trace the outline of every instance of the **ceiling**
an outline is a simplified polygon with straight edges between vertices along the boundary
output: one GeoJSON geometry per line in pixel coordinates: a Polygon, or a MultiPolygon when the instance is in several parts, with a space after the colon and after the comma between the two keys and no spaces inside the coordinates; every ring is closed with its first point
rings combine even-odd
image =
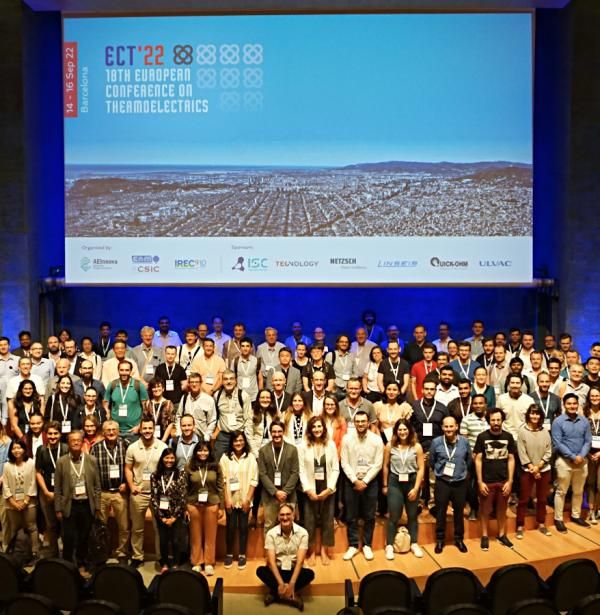
{"type": "Polygon", "coordinates": [[[73,13],[150,14],[190,13],[271,12],[389,11],[502,11],[523,10],[539,8],[564,8],[571,0],[397,0],[393,1],[351,0],[326,1],[312,0],[257,0],[251,1],[243,0],[55,0],[22,0],[34,11],[59,11],[73,13]]]}

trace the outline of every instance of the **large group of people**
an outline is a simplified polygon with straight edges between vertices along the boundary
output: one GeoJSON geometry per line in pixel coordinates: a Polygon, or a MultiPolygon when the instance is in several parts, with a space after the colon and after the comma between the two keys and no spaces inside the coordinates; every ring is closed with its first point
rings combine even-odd
{"type": "Polygon", "coordinates": [[[453,504],[454,545],[463,553],[465,518],[481,524],[481,550],[489,549],[488,519],[496,515],[499,544],[512,548],[505,517],[511,500],[517,507],[516,540],[525,539],[525,513],[535,493],[538,530],[546,537],[553,533],[546,523],[546,502],[553,501],[555,531],[565,533],[564,506],[571,492],[571,522],[586,528],[600,520],[600,342],[593,344],[584,362],[570,335],[546,335],[538,348],[532,333],[514,328],[488,336],[480,319],[473,322],[470,339],[452,341],[448,323],[440,323],[439,338],[429,343],[424,325],[415,325],[411,342],[401,343],[396,326],[381,328],[369,310],[352,335],[340,334],[331,344],[319,326],[310,340],[297,321],[283,343],[274,327],[266,327],[261,344],[247,337],[244,323],[236,323],[229,337],[220,319],[185,330],[183,342],[162,316],[157,328],[142,326],[139,345],[130,347],[125,330],[112,335],[110,323],[101,323],[98,340],[86,336],[77,343],[66,329],[42,342],[21,331],[18,348],[11,350],[9,338],[0,337],[0,472],[1,478],[0,518],[4,549],[10,551],[21,528],[30,538],[33,557],[57,556],[62,535],[62,557],[89,568],[88,540],[93,520],[114,517],[119,532],[115,558],[136,568],[143,564],[147,510],[151,512],[161,571],[189,562],[194,571],[215,574],[218,519],[226,522],[225,568],[246,568],[249,526],[263,524],[267,563],[256,572],[268,588],[266,603],[286,599],[301,607],[298,591],[315,576],[304,564],[331,563],[335,527],[345,527],[348,545],[342,559],[350,560],[361,551],[365,560],[374,560],[372,545],[376,514],[387,515],[385,557],[393,561],[399,524],[405,515],[413,557],[424,557],[419,541],[418,516],[426,509],[436,519],[436,554],[445,548],[448,505],[453,504]],[[584,494],[589,514],[581,516],[584,494]]]}

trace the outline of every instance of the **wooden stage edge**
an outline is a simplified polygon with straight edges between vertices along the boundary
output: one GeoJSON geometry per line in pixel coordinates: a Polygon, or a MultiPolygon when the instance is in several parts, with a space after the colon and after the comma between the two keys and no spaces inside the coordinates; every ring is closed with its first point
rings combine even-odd
{"type": "MultiPolygon", "coordinates": [[[[414,579],[422,591],[428,576],[436,570],[447,567],[458,566],[473,570],[483,585],[487,584],[494,571],[508,564],[530,563],[537,569],[541,577],[546,579],[558,564],[573,558],[584,557],[600,563],[600,525],[585,529],[567,521],[568,534],[561,534],[551,525],[552,536],[546,537],[536,530],[526,531],[523,540],[517,540],[512,532],[509,536],[515,547],[510,549],[499,544],[493,534],[490,540],[490,548],[488,552],[481,551],[479,538],[466,538],[465,542],[469,553],[463,554],[458,551],[451,539],[447,540],[444,550],[441,554],[434,554],[434,544],[421,545],[425,556],[417,559],[412,553],[396,554],[394,561],[388,561],[382,549],[374,551],[375,559],[368,563],[360,551],[350,562],[343,561],[342,553],[336,552],[330,566],[323,566],[318,558],[314,567],[315,579],[304,595],[336,596],[344,594],[344,579],[351,579],[356,593],[361,578],[370,572],[384,569],[397,570],[414,579]]],[[[225,593],[250,594],[263,593],[264,589],[256,577],[257,566],[264,565],[264,559],[250,559],[245,570],[239,571],[235,562],[232,568],[227,571],[219,561],[215,569],[215,576],[208,579],[212,588],[217,577],[223,577],[225,593]]]]}

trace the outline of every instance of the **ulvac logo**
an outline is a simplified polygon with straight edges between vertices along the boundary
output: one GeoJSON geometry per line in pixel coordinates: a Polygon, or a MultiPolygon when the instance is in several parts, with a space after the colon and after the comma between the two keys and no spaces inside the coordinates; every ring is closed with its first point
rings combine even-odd
{"type": "Polygon", "coordinates": [[[160,268],[159,264],[158,264],[160,260],[159,256],[145,255],[132,255],[133,270],[139,273],[155,273],[160,272],[160,268]]]}
{"type": "Polygon", "coordinates": [[[483,268],[509,268],[513,266],[512,260],[479,260],[479,266],[483,268]]]}
{"type": "Polygon", "coordinates": [[[469,262],[465,260],[444,260],[437,257],[432,257],[430,260],[430,266],[438,268],[466,268],[469,266],[469,262]]]}

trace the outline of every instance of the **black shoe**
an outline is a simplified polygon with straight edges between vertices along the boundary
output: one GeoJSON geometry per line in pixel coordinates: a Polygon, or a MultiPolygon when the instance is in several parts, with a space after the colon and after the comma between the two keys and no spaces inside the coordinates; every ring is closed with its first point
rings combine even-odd
{"type": "Polygon", "coordinates": [[[488,536],[482,536],[480,540],[480,544],[481,550],[486,551],[490,550],[489,549],[489,540],[488,536]]]}
{"type": "Polygon", "coordinates": [[[583,519],[579,517],[577,518],[572,518],[571,516],[571,521],[575,524],[579,525],[579,526],[588,528],[591,527],[589,523],[583,519]]]}
{"type": "Polygon", "coordinates": [[[274,601],[275,603],[275,597],[273,594],[269,593],[268,592],[265,596],[264,601],[264,605],[267,606],[271,605],[274,601]]]}
{"type": "Polygon", "coordinates": [[[557,520],[555,520],[555,526],[558,532],[563,533],[567,533],[568,530],[567,529],[563,521],[557,520]]]}
{"type": "Polygon", "coordinates": [[[301,596],[296,596],[294,599],[290,600],[289,604],[297,609],[302,612],[304,609],[304,605],[303,600],[301,596]]]}
{"type": "Polygon", "coordinates": [[[435,506],[431,506],[433,507],[429,508],[429,514],[433,517],[435,518],[437,514],[437,507],[435,506]]]}
{"type": "Polygon", "coordinates": [[[130,566],[135,569],[136,569],[142,566],[144,562],[142,561],[144,560],[135,559],[131,559],[130,566]]]}
{"type": "Polygon", "coordinates": [[[442,552],[444,548],[444,542],[442,541],[438,541],[437,540],[436,545],[434,550],[436,554],[442,553],[442,552]]]}
{"type": "Polygon", "coordinates": [[[455,540],[455,545],[461,553],[465,553],[468,552],[467,546],[465,544],[462,539],[457,539],[459,540],[455,540]]]}
{"type": "Polygon", "coordinates": [[[499,542],[504,546],[508,547],[509,548],[513,548],[513,544],[508,538],[506,535],[501,535],[503,536],[498,536],[498,542],[499,542]]]}

